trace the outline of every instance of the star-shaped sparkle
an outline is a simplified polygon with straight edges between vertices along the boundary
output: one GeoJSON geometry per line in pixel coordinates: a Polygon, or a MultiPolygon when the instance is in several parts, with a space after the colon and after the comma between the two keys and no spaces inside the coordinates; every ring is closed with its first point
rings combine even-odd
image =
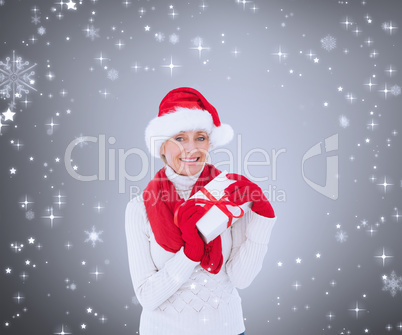
{"type": "Polygon", "coordinates": [[[55,219],[59,219],[63,217],[61,216],[55,216],[53,213],[53,207],[50,207],[47,211],[49,212],[50,210],[50,215],[46,216],[42,216],[42,218],[46,218],[50,220],[51,227],[53,227],[53,220],[55,219]]]}
{"type": "Polygon", "coordinates": [[[383,247],[383,251],[382,255],[376,256],[373,257],[380,258],[382,259],[383,266],[384,266],[386,258],[387,260],[387,258],[391,258],[394,256],[387,255],[386,256],[385,251],[383,247]]]}
{"type": "Polygon", "coordinates": [[[282,49],[280,45],[278,51],[278,52],[271,54],[274,55],[278,56],[279,62],[283,61],[282,60],[282,58],[286,58],[288,54],[283,52],[282,53],[282,49]]]}
{"type": "Polygon", "coordinates": [[[65,332],[64,327],[64,325],[61,326],[61,331],[57,333],[53,333],[56,335],[64,335],[73,334],[69,332],[65,332]]]}
{"type": "Polygon", "coordinates": [[[2,113],[5,117],[4,121],[10,120],[13,121],[13,117],[16,113],[11,111],[9,107],[7,110],[7,111],[2,113]]]}
{"type": "Polygon", "coordinates": [[[356,318],[358,318],[359,312],[366,310],[364,309],[360,309],[359,306],[358,302],[356,302],[356,307],[353,309],[348,309],[355,312],[356,314],[356,318]]]}
{"type": "Polygon", "coordinates": [[[67,3],[66,3],[68,11],[69,9],[76,10],[78,9],[75,7],[76,5],[76,3],[71,0],[67,3]]]}
{"type": "Polygon", "coordinates": [[[376,185],[383,186],[384,190],[384,193],[386,193],[387,189],[388,186],[392,186],[394,184],[388,184],[387,181],[386,177],[384,177],[384,182],[382,184],[378,184],[376,185]]]}
{"type": "Polygon", "coordinates": [[[182,67],[179,65],[174,65],[172,60],[172,56],[171,59],[171,61],[169,65],[162,65],[162,67],[166,67],[170,68],[171,75],[172,77],[173,69],[177,67],[182,67]]]}

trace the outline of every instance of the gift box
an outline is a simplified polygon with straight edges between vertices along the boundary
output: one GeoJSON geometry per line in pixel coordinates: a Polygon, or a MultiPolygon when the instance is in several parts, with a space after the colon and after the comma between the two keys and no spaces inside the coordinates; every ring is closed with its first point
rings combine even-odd
{"type": "Polygon", "coordinates": [[[226,178],[226,174],[229,173],[225,170],[206,185],[189,199],[197,199],[196,202],[198,206],[205,206],[208,210],[202,218],[196,224],[198,230],[205,243],[208,243],[214,239],[222,233],[248,211],[251,210],[252,202],[246,202],[240,206],[234,205],[230,205],[226,197],[222,198],[224,195],[224,191],[228,186],[237,181],[226,178]]]}

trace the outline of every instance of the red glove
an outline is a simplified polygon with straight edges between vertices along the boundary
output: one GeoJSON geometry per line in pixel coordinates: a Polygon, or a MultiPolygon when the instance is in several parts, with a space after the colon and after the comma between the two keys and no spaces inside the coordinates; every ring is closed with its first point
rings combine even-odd
{"type": "Polygon", "coordinates": [[[181,231],[182,235],[181,236],[185,243],[184,248],[184,252],[187,257],[193,261],[200,262],[202,257],[203,257],[205,244],[200,236],[196,227],[197,221],[203,216],[206,211],[202,206],[198,205],[190,204],[181,206],[178,215],[178,226],[181,231]]]}
{"type": "Polygon", "coordinates": [[[220,270],[222,266],[223,262],[222,247],[221,239],[219,236],[204,246],[205,248],[204,254],[201,260],[201,265],[204,269],[208,269],[209,273],[217,274],[220,270]]]}
{"type": "Polygon", "coordinates": [[[238,205],[240,205],[253,200],[253,204],[251,208],[254,212],[262,216],[270,218],[274,218],[275,214],[273,209],[270,203],[263,193],[260,187],[256,184],[252,182],[245,177],[241,175],[232,173],[229,173],[225,176],[229,179],[236,180],[236,182],[228,186],[225,190],[225,194],[229,200],[233,202],[238,205]]]}

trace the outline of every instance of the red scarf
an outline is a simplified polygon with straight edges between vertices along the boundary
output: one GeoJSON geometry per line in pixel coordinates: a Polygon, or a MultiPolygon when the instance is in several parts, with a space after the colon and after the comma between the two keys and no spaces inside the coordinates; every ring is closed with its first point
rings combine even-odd
{"type": "MultiPolygon", "coordinates": [[[[185,201],[178,194],[173,184],[166,176],[164,167],[157,172],[155,176],[148,184],[143,193],[144,202],[151,227],[157,243],[165,250],[174,253],[180,250],[184,243],[181,237],[181,231],[174,223],[174,214],[177,207],[185,201]]],[[[221,241],[220,235],[217,238],[206,245],[204,255],[200,265],[206,270],[214,274],[219,273],[223,261],[221,241]]],[[[204,168],[193,187],[190,197],[222,172],[216,168],[211,164],[205,163],[204,168]]]]}

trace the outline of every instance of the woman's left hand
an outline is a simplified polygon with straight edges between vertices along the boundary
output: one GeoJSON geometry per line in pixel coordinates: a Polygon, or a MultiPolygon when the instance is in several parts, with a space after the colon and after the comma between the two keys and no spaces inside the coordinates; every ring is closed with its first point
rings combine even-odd
{"type": "Polygon", "coordinates": [[[233,173],[229,173],[225,176],[229,179],[237,181],[229,185],[225,190],[225,194],[229,200],[238,205],[241,205],[252,200],[253,204],[251,210],[260,215],[266,217],[270,218],[274,218],[275,214],[273,209],[270,203],[258,185],[252,182],[245,177],[241,175],[233,173]]]}
{"type": "Polygon", "coordinates": [[[216,238],[207,244],[206,243],[203,256],[201,260],[201,265],[204,269],[208,269],[209,273],[217,274],[220,270],[222,266],[223,263],[222,246],[221,238],[216,238]],[[213,260],[215,260],[215,263],[213,263],[213,260]]]}

